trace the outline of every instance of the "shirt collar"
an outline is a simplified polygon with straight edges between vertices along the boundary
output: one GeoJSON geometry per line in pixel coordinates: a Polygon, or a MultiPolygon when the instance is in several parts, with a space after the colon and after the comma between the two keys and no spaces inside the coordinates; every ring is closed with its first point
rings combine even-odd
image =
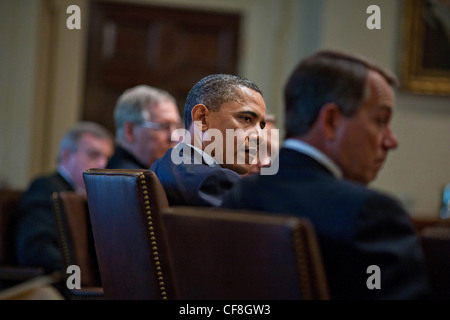
{"type": "Polygon", "coordinates": [[[73,181],[71,174],[69,172],[64,166],[60,165],[58,168],[58,172],[72,187],[76,192],[80,193],[84,193],[84,190],[83,190],[76,185],[73,181]]]}
{"type": "Polygon", "coordinates": [[[304,154],[309,156],[327,168],[336,178],[341,179],[343,175],[341,169],[326,155],[322,152],[316,148],[306,143],[299,140],[293,139],[287,139],[284,143],[284,148],[290,149],[304,154]]]}
{"type": "Polygon", "coordinates": [[[211,167],[219,167],[220,165],[217,161],[216,159],[215,159],[210,155],[206,153],[201,149],[195,146],[184,142],[181,142],[177,145],[181,145],[184,144],[188,146],[194,150],[195,152],[201,156],[206,164],[211,167]]]}

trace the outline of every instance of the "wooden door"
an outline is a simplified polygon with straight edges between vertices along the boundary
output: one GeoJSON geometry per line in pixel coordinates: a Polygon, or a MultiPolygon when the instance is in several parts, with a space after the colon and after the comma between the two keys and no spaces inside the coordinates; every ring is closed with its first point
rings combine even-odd
{"type": "Polygon", "coordinates": [[[225,73],[236,74],[238,57],[238,41],[240,21],[240,14],[222,13],[141,5],[135,5],[101,2],[91,2],[88,37],[87,64],[82,120],[94,121],[104,125],[113,132],[115,131],[113,116],[116,101],[120,94],[126,89],[139,84],[145,84],[166,90],[175,96],[182,118],[186,96],[194,84],[204,76],[214,73],[225,73]]]}

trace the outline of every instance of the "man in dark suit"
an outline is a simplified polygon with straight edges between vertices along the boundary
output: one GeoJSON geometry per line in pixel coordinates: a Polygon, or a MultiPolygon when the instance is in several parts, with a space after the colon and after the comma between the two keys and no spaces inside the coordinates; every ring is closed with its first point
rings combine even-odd
{"type": "Polygon", "coordinates": [[[49,175],[39,177],[33,180],[21,199],[16,225],[17,229],[16,238],[16,253],[19,266],[42,267],[48,272],[62,269],[62,258],[58,244],[57,231],[52,210],[52,203],[51,196],[53,192],[70,191],[76,191],[81,194],[85,194],[85,187],[82,174],[85,170],[92,168],[104,168],[113,151],[113,138],[110,132],[98,124],[89,122],[80,122],[71,128],[62,139],[59,150],[57,171],[49,175]]]}
{"type": "Polygon", "coordinates": [[[192,88],[187,97],[184,113],[185,124],[184,141],[168,151],[164,156],[153,164],[150,169],[156,173],[166,193],[170,205],[219,206],[222,202],[223,197],[229,189],[249,171],[250,165],[255,157],[255,150],[258,138],[265,125],[265,113],[266,107],[260,89],[249,80],[232,75],[220,74],[213,74],[202,79],[192,88]]]}
{"type": "Polygon", "coordinates": [[[117,146],[114,154],[107,164],[106,168],[111,169],[148,169],[155,160],[163,156],[167,150],[175,145],[176,139],[173,142],[171,138],[172,131],[180,127],[180,117],[175,98],[167,92],[163,90],[145,85],[139,85],[132,88],[127,89],[119,98],[115,107],[114,116],[116,128],[116,140],[117,146]]]}
{"type": "Polygon", "coordinates": [[[263,211],[309,218],[314,226],[319,239],[332,299],[418,299],[427,297],[428,283],[422,250],[409,216],[399,204],[389,196],[370,189],[365,186],[374,179],[386,158],[388,151],[397,147],[398,142],[390,126],[391,119],[394,109],[394,98],[393,87],[397,80],[383,70],[362,58],[340,52],[323,50],[302,61],[293,72],[285,87],[286,140],[279,154],[279,171],[274,175],[252,175],[237,183],[224,201],[223,207],[263,211]]]}

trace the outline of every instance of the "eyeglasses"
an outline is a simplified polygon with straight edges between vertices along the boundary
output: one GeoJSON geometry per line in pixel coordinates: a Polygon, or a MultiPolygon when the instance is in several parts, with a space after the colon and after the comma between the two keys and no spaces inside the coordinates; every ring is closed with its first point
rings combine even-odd
{"type": "Polygon", "coordinates": [[[161,131],[173,131],[173,130],[181,128],[181,124],[179,123],[159,123],[148,121],[142,121],[144,122],[140,123],[140,126],[147,128],[156,130],[161,131]]]}

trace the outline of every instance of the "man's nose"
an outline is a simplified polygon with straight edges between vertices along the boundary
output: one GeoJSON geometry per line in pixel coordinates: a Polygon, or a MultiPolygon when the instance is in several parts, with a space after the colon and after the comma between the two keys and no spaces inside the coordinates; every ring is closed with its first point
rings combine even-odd
{"type": "Polygon", "coordinates": [[[390,149],[394,149],[398,147],[398,140],[394,132],[389,128],[383,142],[384,147],[389,150],[390,149]]]}
{"type": "Polygon", "coordinates": [[[262,137],[262,131],[260,128],[254,127],[256,128],[252,128],[247,134],[249,141],[250,145],[255,146],[259,145],[260,141],[262,137]]]}
{"type": "Polygon", "coordinates": [[[108,157],[104,156],[105,157],[100,157],[97,159],[97,163],[96,164],[98,168],[102,168],[106,167],[108,161],[108,157]]]}

